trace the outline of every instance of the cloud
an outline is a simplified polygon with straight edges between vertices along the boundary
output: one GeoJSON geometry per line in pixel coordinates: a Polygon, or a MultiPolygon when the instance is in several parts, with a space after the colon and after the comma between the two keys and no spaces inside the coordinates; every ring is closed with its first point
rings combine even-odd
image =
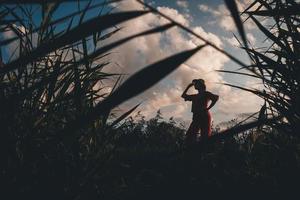
{"type": "MultiPolygon", "coordinates": [[[[216,22],[223,28],[227,31],[236,31],[236,27],[230,12],[224,4],[222,4],[214,8],[209,6],[205,4],[198,4],[198,9],[203,12],[211,14],[215,19],[214,23],[215,22],[216,22]]],[[[250,5],[251,1],[249,0],[246,0],[242,1],[236,1],[238,8],[239,11],[242,11],[250,5]]],[[[247,20],[244,24],[245,28],[249,30],[251,30],[255,28],[256,27],[252,21],[251,20],[247,20]]],[[[242,21],[246,19],[247,18],[246,14],[241,16],[242,21]]],[[[252,8],[249,10],[253,10],[257,8],[258,7],[256,6],[252,8]]]]}
{"type": "MultiPolygon", "coordinates": [[[[237,39],[236,38],[232,36],[233,37],[227,38],[229,37],[223,37],[223,38],[230,46],[235,47],[240,47],[240,45],[237,39]]],[[[251,45],[255,45],[256,43],[256,37],[251,33],[247,33],[246,35],[247,39],[250,43],[251,45]]]]}
{"type": "Polygon", "coordinates": [[[179,7],[185,8],[189,8],[187,7],[189,6],[187,1],[185,0],[177,0],[176,3],[179,7]]]}
{"type": "MultiPolygon", "coordinates": [[[[190,24],[189,20],[182,14],[181,14],[175,9],[167,7],[158,7],[157,9],[162,12],[168,16],[172,17],[172,19],[186,26],[189,26],[190,24]]],[[[166,20],[162,19],[161,19],[160,23],[167,22],[166,20]]]]}
{"type": "Polygon", "coordinates": [[[208,5],[203,4],[199,4],[198,7],[200,11],[204,12],[208,12],[210,8],[209,9],[208,5]]]}
{"type": "Polygon", "coordinates": [[[177,7],[178,5],[181,9],[182,7],[183,12],[184,13],[182,13],[185,18],[191,21],[193,20],[193,18],[191,14],[190,13],[189,4],[187,0],[178,0],[176,1],[177,7]]]}
{"type": "Polygon", "coordinates": [[[220,16],[222,13],[218,10],[213,9],[208,6],[209,5],[203,4],[199,4],[198,7],[200,11],[210,13],[214,15],[215,16],[220,16]]]}
{"type": "Polygon", "coordinates": [[[247,38],[252,45],[255,45],[256,41],[256,40],[255,36],[251,33],[248,33],[246,34],[247,38]]]}
{"type": "MultiPolygon", "coordinates": [[[[218,108],[218,112],[221,114],[230,115],[240,113],[250,113],[255,111],[257,112],[263,104],[263,100],[259,97],[249,92],[237,89],[234,89],[230,87],[226,86],[221,86],[220,90],[219,91],[220,99],[218,108]]],[[[262,89],[262,83],[258,83],[253,81],[254,80],[248,80],[244,85],[245,88],[260,89],[262,89]]]]}
{"type": "Polygon", "coordinates": [[[240,45],[238,41],[235,37],[227,38],[228,37],[223,37],[226,42],[233,47],[239,47],[240,45]]]}
{"type": "Polygon", "coordinates": [[[228,10],[223,4],[218,6],[217,8],[212,8],[207,5],[203,4],[199,4],[201,5],[198,5],[199,10],[203,12],[212,14],[212,16],[214,16],[218,22],[219,25],[223,28],[228,31],[234,31],[236,30],[235,26],[234,21],[233,21],[229,11],[228,10]]]}

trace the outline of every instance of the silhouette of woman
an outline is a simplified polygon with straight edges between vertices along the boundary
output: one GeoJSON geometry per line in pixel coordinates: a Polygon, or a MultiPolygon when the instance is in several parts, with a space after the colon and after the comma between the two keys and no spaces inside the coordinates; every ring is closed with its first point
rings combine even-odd
{"type": "Polygon", "coordinates": [[[192,108],[191,110],[193,114],[193,119],[188,130],[187,131],[186,135],[186,139],[188,143],[193,142],[195,142],[199,131],[200,130],[202,140],[206,140],[207,138],[211,136],[211,115],[209,111],[209,109],[213,107],[220,97],[208,91],[206,91],[206,87],[205,83],[203,79],[194,79],[191,84],[190,83],[184,91],[181,97],[186,101],[192,101],[192,108]],[[196,94],[188,95],[187,92],[193,85],[198,92],[198,94],[196,94]],[[211,103],[208,107],[208,101],[211,101],[211,103]]]}

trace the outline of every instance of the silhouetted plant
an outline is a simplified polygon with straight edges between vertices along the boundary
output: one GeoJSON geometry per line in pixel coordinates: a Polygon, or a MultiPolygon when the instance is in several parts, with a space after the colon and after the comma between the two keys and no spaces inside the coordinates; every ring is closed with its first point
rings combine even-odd
{"type": "MultiPolygon", "coordinates": [[[[2,195],[8,194],[10,199],[22,198],[41,199],[110,199],[148,197],[179,197],[183,194],[194,194],[200,187],[203,195],[215,189],[228,189],[228,191],[245,191],[252,188],[276,189],[295,188],[299,172],[299,138],[287,136],[286,132],[294,134],[299,126],[299,36],[298,32],[299,18],[297,11],[299,5],[294,1],[254,1],[243,13],[248,15],[272,43],[265,52],[248,46],[235,0],[225,1],[236,23],[244,48],[252,60],[252,64],[248,66],[232,55],[150,6],[139,0],[149,10],[111,13],[107,6],[110,3],[119,1],[106,1],[96,4],[91,1],[68,1],[79,6],[69,15],[55,17],[55,12],[65,1],[39,1],[35,0],[17,1],[0,1],[0,34],[14,33],[9,38],[3,37],[0,42],[0,128],[2,134],[1,143],[1,169],[2,195]],[[238,122],[232,127],[214,135],[208,143],[191,151],[185,151],[184,138],[184,129],[173,119],[165,121],[159,112],[155,118],[147,120],[141,115],[139,120],[129,116],[138,108],[139,104],[117,117],[111,117],[116,106],[151,87],[177,68],[194,54],[209,45],[253,73],[248,75],[263,80],[266,87],[264,91],[255,90],[234,86],[265,98],[266,103],[257,114],[258,118],[250,122],[238,122]],[[202,46],[174,55],[147,66],[121,83],[122,74],[106,73],[102,70],[112,64],[102,58],[109,58],[112,49],[138,37],[164,31],[175,26],[179,27],[206,43],[202,46]],[[167,19],[170,23],[101,46],[102,41],[110,37],[120,30],[118,24],[149,13],[157,14],[167,19]],[[271,32],[257,20],[255,16],[265,16],[273,19],[275,23],[271,32]],[[95,8],[102,10],[99,16],[87,18],[88,13],[95,8]],[[9,46],[16,46],[7,57],[1,51],[9,46]],[[42,13],[38,20],[33,18],[38,10],[42,13]],[[107,79],[115,80],[113,85],[104,84],[107,79]],[[260,4],[257,10],[249,11],[255,4],[260,4]],[[105,91],[107,86],[112,86],[112,91],[105,91]]],[[[222,71],[244,75],[246,73],[222,71]]]]}
{"type": "MultiPolygon", "coordinates": [[[[264,90],[255,90],[232,85],[231,86],[251,92],[259,96],[265,100],[267,105],[262,106],[260,118],[262,120],[270,116],[277,117],[281,117],[281,120],[277,120],[276,127],[280,129],[284,129],[286,133],[297,135],[297,131],[300,127],[299,90],[299,50],[299,45],[300,39],[299,34],[299,16],[295,9],[299,8],[299,4],[295,1],[285,1],[278,0],[274,1],[254,1],[241,13],[247,16],[247,20],[252,20],[259,30],[265,37],[265,47],[250,47],[246,46],[242,47],[248,54],[251,59],[251,64],[248,66],[242,66],[242,68],[251,72],[249,75],[240,73],[241,75],[252,76],[259,79],[264,83],[264,90]],[[261,21],[263,20],[269,24],[265,26],[261,21]]],[[[239,72],[222,71],[229,73],[235,73],[239,74],[239,72]]]]}

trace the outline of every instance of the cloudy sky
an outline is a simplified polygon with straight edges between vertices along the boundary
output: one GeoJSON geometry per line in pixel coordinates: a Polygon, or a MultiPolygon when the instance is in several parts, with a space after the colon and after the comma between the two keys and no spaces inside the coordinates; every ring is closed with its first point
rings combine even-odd
{"type": "MultiPolygon", "coordinates": [[[[219,69],[234,70],[240,68],[228,58],[210,47],[205,47],[163,80],[145,92],[122,104],[118,107],[124,112],[137,104],[143,102],[138,110],[148,118],[154,117],[159,108],[165,118],[173,117],[189,124],[192,116],[191,111],[191,102],[185,102],[180,96],[186,87],[193,79],[200,78],[205,79],[208,90],[220,96],[218,103],[211,110],[213,116],[214,124],[229,120],[241,113],[246,113],[257,112],[262,104],[262,101],[257,97],[251,94],[222,85],[221,83],[229,83],[252,88],[257,88],[262,87],[261,82],[245,77],[215,72],[219,69]]],[[[144,1],[148,3],[178,22],[188,27],[217,46],[235,56],[244,62],[249,64],[249,60],[246,55],[241,49],[237,48],[238,44],[233,35],[236,31],[234,23],[222,0],[149,0],[144,1]]],[[[174,27],[165,32],[137,38],[113,50],[114,53],[108,59],[116,63],[105,69],[111,72],[116,72],[128,74],[127,77],[148,65],[173,54],[185,50],[193,48],[204,42],[195,38],[178,28],[174,27]]],[[[165,19],[152,14],[148,14],[143,16],[119,25],[123,29],[105,42],[111,42],[127,36],[147,30],[168,23],[165,19]]],[[[260,46],[264,38],[259,36],[258,32],[253,23],[247,22],[245,26],[247,37],[251,45],[260,46]]],[[[146,9],[134,0],[124,0],[116,5],[115,11],[143,10],[146,9]]],[[[71,12],[75,9],[68,4],[57,12],[57,15],[64,15],[67,11],[71,12]]],[[[251,0],[239,0],[238,5],[240,10],[245,9],[251,0]]],[[[197,92],[191,88],[190,93],[197,92]]]]}
{"type": "MultiPolygon", "coordinates": [[[[122,104],[120,108],[125,110],[142,101],[143,103],[139,110],[147,117],[153,117],[159,108],[165,118],[174,117],[182,120],[188,123],[192,116],[190,109],[191,105],[190,102],[185,102],[180,96],[187,85],[195,78],[202,78],[206,80],[208,90],[220,96],[219,101],[211,111],[213,116],[214,124],[231,119],[241,113],[257,112],[262,104],[262,101],[254,95],[222,85],[221,83],[229,83],[254,88],[262,87],[259,81],[239,76],[219,73],[215,71],[219,69],[234,70],[240,68],[228,58],[210,47],[206,47],[196,54],[184,64],[166,78],[142,94],[122,104]]],[[[237,48],[238,44],[233,35],[236,31],[235,27],[230,15],[222,1],[217,0],[211,1],[207,0],[203,1],[193,0],[159,0],[153,1],[145,1],[150,4],[173,19],[188,27],[196,32],[219,47],[234,55],[248,64],[249,60],[241,49],[237,48]]],[[[138,38],[122,46],[117,49],[113,59],[118,62],[118,66],[117,70],[127,74],[131,74],[152,63],[158,60],[180,51],[193,48],[203,42],[191,36],[175,27],[165,32],[138,38]]],[[[110,40],[116,40],[123,37],[167,23],[167,21],[152,14],[148,14],[144,16],[125,23],[119,26],[124,28],[110,40]]],[[[247,38],[253,46],[264,40],[256,34],[257,30],[252,23],[246,23],[247,38]]],[[[134,0],[127,0],[117,5],[117,9],[121,11],[136,10],[143,10],[144,8],[134,0]]],[[[244,0],[239,2],[239,7],[241,10],[248,5],[249,0],[244,0]]],[[[197,92],[191,88],[190,93],[197,92]]]]}

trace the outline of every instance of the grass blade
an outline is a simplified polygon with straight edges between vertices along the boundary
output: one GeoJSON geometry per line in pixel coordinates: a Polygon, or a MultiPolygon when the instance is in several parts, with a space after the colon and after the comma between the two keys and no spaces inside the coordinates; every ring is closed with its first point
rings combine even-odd
{"type": "Polygon", "coordinates": [[[115,126],[117,124],[123,120],[128,116],[140,106],[140,104],[139,104],[135,106],[131,109],[123,114],[113,122],[110,126],[111,127],[115,126]]]}
{"type": "Polygon", "coordinates": [[[218,72],[228,73],[242,75],[248,76],[261,79],[262,78],[256,75],[252,74],[251,74],[240,72],[231,71],[227,70],[215,70],[218,72]]]}
{"type": "Polygon", "coordinates": [[[245,47],[248,47],[247,42],[246,36],[242,22],[240,18],[240,17],[236,3],[234,0],[224,0],[227,7],[230,11],[235,23],[241,37],[243,41],[245,47]]]}
{"type": "Polygon", "coordinates": [[[253,128],[263,125],[272,125],[279,121],[281,118],[282,120],[282,116],[278,116],[280,117],[276,117],[263,120],[258,120],[244,124],[227,129],[223,131],[218,134],[211,136],[209,140],[212,142],[214,141],[218,141],[221,139],[227,138],[237,134],[253,128]]]}

